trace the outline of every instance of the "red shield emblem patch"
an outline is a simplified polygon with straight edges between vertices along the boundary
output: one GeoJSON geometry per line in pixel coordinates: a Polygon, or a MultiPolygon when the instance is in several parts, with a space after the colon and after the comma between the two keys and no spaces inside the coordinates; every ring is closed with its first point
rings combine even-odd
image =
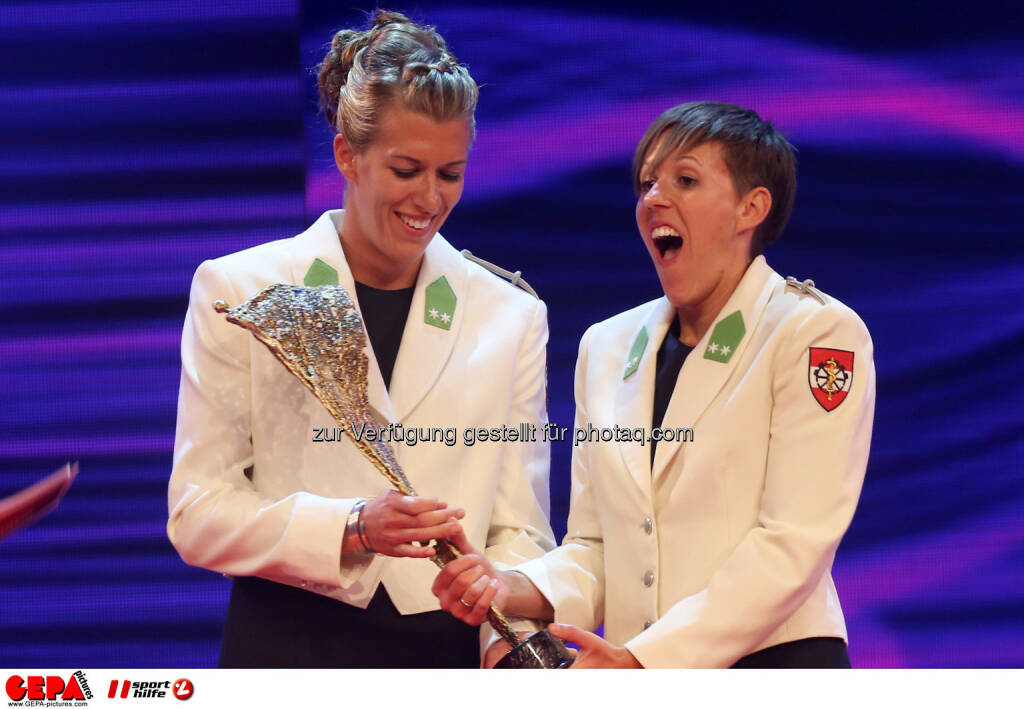
{"type": "Polygon", "coordinates": [[[842,403],[849,393],[852,382],[854,366],[854,352],[829,348],[812,347],[809,350],[809,383],[811,392],[819,404],[827,411],[832,411],[842,403]]]}

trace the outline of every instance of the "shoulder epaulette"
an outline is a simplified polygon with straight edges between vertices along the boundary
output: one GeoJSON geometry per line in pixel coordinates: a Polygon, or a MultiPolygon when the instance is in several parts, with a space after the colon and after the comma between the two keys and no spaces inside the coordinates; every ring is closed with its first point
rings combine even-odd
{"type": "Polygon", "coordinates": [[[509,281],[511,285],[519,287],[534,297],[540,299],[535,290],[521,277],[521,271],[511,272],[485,260],[475,256],[467,249],[463,249],[461,253],[463,257],[481,266],[492,273],[509,281]]]}
{"type": "Polygon", "coordinates": [[[800,281],[794,277],[790,276],[785,279],[786,287],[791,287],[804,294],[812,296],[824,305],[827,303],[827,297],[823,292],[816,288],[813,280],[807,279],[800,281]]]}

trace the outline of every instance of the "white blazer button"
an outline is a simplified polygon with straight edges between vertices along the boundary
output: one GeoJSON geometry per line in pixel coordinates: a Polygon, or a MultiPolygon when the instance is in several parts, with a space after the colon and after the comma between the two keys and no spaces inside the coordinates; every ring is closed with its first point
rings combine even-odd
{"type": "Polygon", "coordinates": [[[653,520],[649,517],[645,517],[643,521],[643,528],[646,534],[648,535],[652,534],[653,526],[653,520]]]}
{"type": "Polygon", "coordinates": [[[645,586],[650,587],[654,582],[655,578],[654,571],[648,570],[643,577],[643,582],[645,586]]]}

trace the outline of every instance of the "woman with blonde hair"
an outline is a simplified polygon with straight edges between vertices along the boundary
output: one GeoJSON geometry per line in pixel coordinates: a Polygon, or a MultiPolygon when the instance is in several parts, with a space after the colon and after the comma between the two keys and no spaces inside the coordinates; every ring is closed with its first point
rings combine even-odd
{"type": "MultiPolygon", "coordinates": [[[[464,257],[437,233],[460,198],[474,126],[477,85],[433,28],[422,26],[397,13],[377,11],[367,31],[338,31],[319,70],[320,101],[334,130],[333,155],[347,183],[343,210],[328,211],[302,234],[203,263],[195,273],[182,341],[182,375],[173,471],[169,488],[169,538],[187,563],[235,576],[221,654],[221,666],[308,667],[455,667],[479,665],[479,643],[491,640],[442,613],[430,589],[435,572],[428,540],[463,532],[499,566],[535,558],[554,545],[548,519],[548,448],[542,441],[467,445],[422,434],[445,430],[545,422],[545,304],[464,257]],[[436,497],[406,497],[393,490],[347,436],[323,435],[337,426],[317,399],[247,332],[228,323],[210,307],[219,298],[235,306],[269,284],[343,285],[359,305],[368,338],[369,400],[413,486],[436,497]]],[[[492,598],[496,581],[482,574],[461,598],[468,607],[492,598]]]]}

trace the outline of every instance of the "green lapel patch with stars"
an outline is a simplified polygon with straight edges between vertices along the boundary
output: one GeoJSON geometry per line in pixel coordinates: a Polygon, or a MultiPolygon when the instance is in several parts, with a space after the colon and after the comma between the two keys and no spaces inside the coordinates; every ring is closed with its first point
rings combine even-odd
{"type": "Polygon", "coordinates": [[[315,258],[304,277],[304,285],[309,287],[325,285],[338,285],[338,271],[320,258],[315,258]]]}
{"type": "Polygon", "coordinates": [[[648,342],[648,334],[646,326],[642,326],[633,343],[627,357],[626,367],[623,374],[623,381],[637,371],[639,364],[648,342]]]}
{"type": "Polygon", "coordinates": [[[445,276],[442,275],[427,286],[425,293],[424,316],[424,323],[445,330],[450,330],[457,302],[457,298],[445,276]]]}
{"type": "Polygon", "coordinates": [[[716,324],[712,332],[706,349],[703,358],[727,364],[735,352],[746,331],[741,312],[736,310],[716,324]]]}

